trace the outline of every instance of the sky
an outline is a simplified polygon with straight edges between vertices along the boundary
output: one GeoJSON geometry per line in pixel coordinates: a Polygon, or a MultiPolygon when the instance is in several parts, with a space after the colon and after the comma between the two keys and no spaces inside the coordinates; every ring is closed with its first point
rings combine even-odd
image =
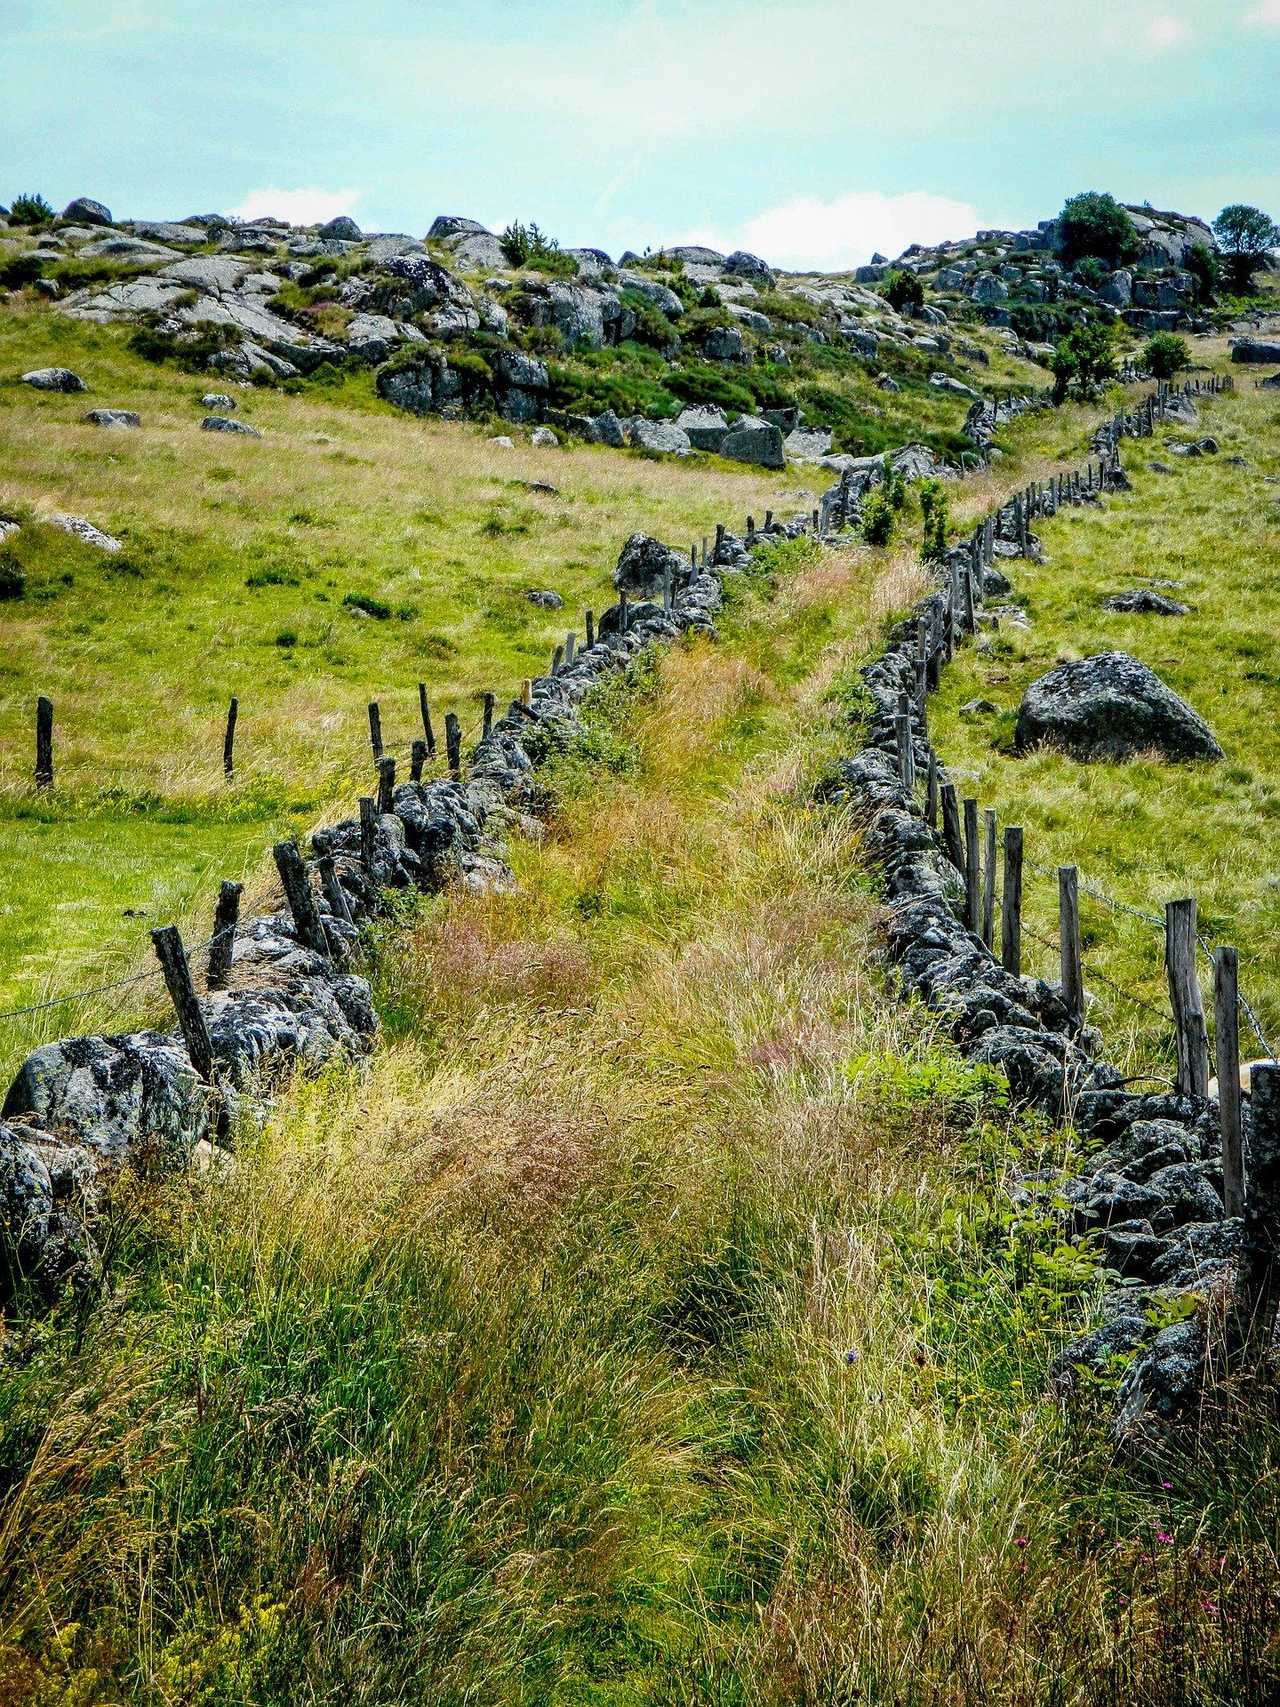
{"type": "Polygon", "coordinates": [[[246,0],[0,0],[5,96],[0,108],[0,198],[38,190],[59,208],[77,194],[105,201],[118,219],[222,212],[310,221],[348,212],[366,229],[424,233],[436,213],[466,214],[499,231],[511,219],[533,220],[563,244],[622,249],[696,241],[754,251],[779,267],[842,267],[989,226],[1026,226],[1056,213],[1067,195],[1086,188],[1212,218],[1227,201],[1253,201],[1280,218],[1280,0],[1064,0],[1045,8],[1014,0],[576,0],[246,0]]]}

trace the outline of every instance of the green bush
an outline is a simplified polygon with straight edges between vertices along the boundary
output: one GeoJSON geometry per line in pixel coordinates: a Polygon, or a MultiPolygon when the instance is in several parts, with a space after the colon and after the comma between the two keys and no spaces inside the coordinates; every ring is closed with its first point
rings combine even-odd
{"type": "Polygon", "coordinates": [[[1116,368],[1113,326],[1099,321],[1093,321],[1073,328],[1056,346],[1050,365],[1055,377],[1055,399],[1061,403],[1073,385],[1077,396],[1084,400],[1096,397],[1104,383],[1114,376],[1116,368]]]}
{"type": "Polygon", "coordinates": [[[277,633],[274,644],[281,649],[291,649],[297,645],[297,633],[290,629],[283,629],[277,633]]]}
{"type": "Polygon", "coordinates": [[[666,384],[683,403],[721,408],[727,415],[752,413],[757,404],[751,389],[742,380],[728,376],[720,365],[689,360],[682,363],[667,375],[666,384]]]}
{"type": "Polygon", "coordinates": [[[892,269],[884,280],[883,293],[893,308],[900,313],[918,310],[924,304],[924,287],[916,273],[901,269],[892,269]]]}
{"type": "Polygon", "coordinates": [[[667,350],[679,345],[680,336],[672,322],[642,293],[633,289],[623,289],[620,294],[621,300],[635,317],[636,325],[632,337],[636,342],[658,350],[667,350]]]}
{"type": "Polygon", "coordinates": [[[1217,255],[1205,243],[1196,243],[1184,259],[1184,267],[1195,278],[1197,301],[1203,305],[1212,303],[1217,292],[1221,269],[1217,255]]]}
{"type": "Polygon", "coordinates": [[[392,614],[391,607],[382,601],[369,595],[361,593],[347,593],[343,599],[343,605],[352,609],[360,611],[379,620],[388,620],[392,614]]]}
{"type": "Polygon", "coordinates": [[[534,221],[526,227],[516,220],[506,228],[499,239],[505,257],[510,265],[554,274],[569,275],[577,272],[577,264],[573,257],[563,254],[557,241],[546,236],[534,221]]]}
{"type": "Polygon", "coordinates": [[[947,494],[940,481],[930,480],[921,484],[920,498],[923,521],[923,534],[922,557],[925,562],[940,563],[946,560],[949,511],[947,494]]]}
{"type": "Polygon", "coordinates": [[[1151,337],[1143,351],[1143,363],[1152,376],[1158,379],[1171,379],[1175,374],[1188,366],[1190,361],[1189,347],[1183,338],[1169,332],[1160,332],[1151,337]]]}
{"type": "Polygon", "coordinates": [[[1252,290],[1253,276],[1267,261],[1271,252],[1280,246],[1280,227],[1262,210],[1248,204],[1229,204],[1214,221],[1213,229],[1221,251],[1230,288],[1237,294],[1246,295],[1252,290]]]}
{"type": "Polygon", "coordinates": [[[1087,257],[1097,257],[1112,269],[1136,257],[1142,247],[1138,232],[1130,215],[1109,193],[1092,191],[1075,195],[1067,200],[1058,221],[1058,253],[1064,264],[1070,266],[1087,257]]]}
{"type": "Polygon", "coordinates": [[[874,546],[885,546],[892,540],[896,526],[897,514],[888,491],[884,486],[877,486],[871,490],[863,501],[860,520],[862,535],[866,542],[874,546]]]}
{"type": "Polygon", "coordinates": [[[14,601],[22,598],[26,590],[26,575],[21,565],[10,552],[0,553],[0,602],[14,601]]]}
{"type": "Polygon", "coordinates": [[[9,219],[12,224],[36,227],[50,224],[54,217],[54,209],[43,196],[37,193],[22,193],[14,198],[9,211],[9,219]]]}
{"type": "Polygon", "coordinates": [[[1073,269],[1074,276],[1079,283],[1095,291],[1100,288],[1108,272],[1106,265],[1098,256],[1088,255],[1078,260],[1073,269]]]}
{"type": "Polygon", "coordinates": [[[32,284],[43,275],[42,261],[35,254],[24,254],[13,258],[0,265],[0,287],[12,290],[21,289],[32,284]]]}
{"type": "Polygon", "coordinates": [[[229,349],[237,342],[239,334],[234,327],[206,322],[199,322],[188,331],[178,334],[158,330],[154,325],[142,325],[129,337],[129,348],[144,359],[157,363],[172,360],[186,371],[198,372],[207,368],[212,357],[229,349]]]}

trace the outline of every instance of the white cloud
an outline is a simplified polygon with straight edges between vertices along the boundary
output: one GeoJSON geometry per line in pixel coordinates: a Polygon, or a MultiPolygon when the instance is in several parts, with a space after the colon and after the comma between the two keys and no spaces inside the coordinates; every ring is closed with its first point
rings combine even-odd
{"type": "Polygon", "coordinates": [[[1280,30],[1280,0],[1262,0],[1261,4],[1245,15],[1243,20],[1246,25],[1265,30],[1280,30]]]}
{"type": "Polygon", "coordinates": [[[1185,45],[1191,40],[1192,30],[1185,21],[1171,15],[1159,14],[1149,19],[1143,29],[1143,39],[1148,48],[1157,52],[1163,52],[1185,45]]]}
{"type": "Polygon", "coordinates": [[[826,200],[813,196],[799,197],[752,216],[734,233],[705,229],[683,233],[671,242],[704,243],[726,252],[739,247],[760,255],[772,265],[797,270],[808,268],[834,270],[866,263],[876,251],[895,258],[913,241],[928,245],[973,234],[983,222],[972,204],[919,190],[892,196],[878,191],[855,191],[826,200]]]}
{"type": "Polygon", "coordinates": [[[317,186],[289,189],[270,187],[251,190],[238,205],[229,211],[236,217],[248,220],[264,217],[276,217],[298,225],[322,223],[342,214],[353,214],[362,193],[359,189],[328,190],[317,186]]]}

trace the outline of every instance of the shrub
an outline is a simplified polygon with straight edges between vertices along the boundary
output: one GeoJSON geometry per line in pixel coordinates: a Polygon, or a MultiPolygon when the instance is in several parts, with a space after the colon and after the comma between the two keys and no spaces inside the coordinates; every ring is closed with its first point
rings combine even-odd
{"type": "Polygon", "coordinates": [[[722,307],[722,300],[719,294],[713,286],[707,284],[697,298],[697,306],[709,309],[716,309],[722,307]]]}
{"type": "Polygon", "coordinates": [[[664,352],[679,344],[679,335],[671,321],[643,294],[633,289],[624,289],[620,294],[622,302],[635,316],[636,325],[632,337],[636,342],[664,352]]]}
{"type": "Polygon", "coordinates": [[[896,512],[885,487],[877,486],[870,491],[863,502],[860,521],[862,534],[867,543],[876,546],[884,546],[891,542],[896,526],[896,512]]]}
{"type": "Polygon", "coordinates": [[[1089,289],[1096,290],[1101,286],[1108,272],[1106,265],[1098,256],[1088,255],[1076,262],[1073,270],[1076,280],[1089,289]]]}
{"type": "Polygon", "coordinates": [[[1115,375],[1114,331],[1110,324],[1094,321],[1073,328],[1056,346],[1050,365],[1055,377],[1055,399],[1061,402],[1073,384],[1079,398],[1090,399],[1097,395],[1103,383],[1115,375]]]}
{"type": "Polygon", "coordinates": [[[14,291],[32,284],[42,276],[42,261],[34,254],[25,254],[13,258],[0,265],[0,286],[14,291]]]}
{"type": "Polygon", "coordinates": [[[14,198],[9,211],[10,223],[34,227],[46,225],[54,219],[54,209],[39,193],[22,193],[14,198]]]}
{"type": "Polygon", "coordinates": [[[206,369],[212,357],[229,349],[238,341],[239,333],[236,328],[202,321],[180,334],[160,331],[153,325],[142,325],[129,337],[129,348],[147,360],[157,363],[173,359],[183,370],[197,372],[206,369]]]}
{"type": "Polygon", "coordinates": [[[1188,366],[1190,359],[1189,347],[1183,338],[1168,332],[1154,334],[1143,350],[1143,363],[1154,378],[1161,379],[1170,379],[1178,372],[1188,366]]]}
{"type": "Polygon", "coordinates": [[[672,392],[684,403],[720,408],[728,415],[751,413],[757,404],[753,393],[743,381],[729,376],[716,364],[692,361],[683,362],[668,375],[666,382],[672,392]]]}
{"type": "Polygon", "coordinates": [[[22,598],[26,590],[26,578],[24,570],[11,553],[0,553],[0,602],[14,601],[22,598]]]}
{"type": "Polygon", "coordinates": [[[948,511],[949,509],[947,495],[940,481],[930,480],[921,484],[920,497],[923,520],[923,536],[922,557],[925,562],[944,563],[947,553],[948,511]]]}
{"type": "Polygon", "coordinates": [[[290,649],[297,645],[297,633],[290,629],[283,629],[276,634],[275,645],[283,649],[290,649]]]}
{"type": "Polygon", "coordinates": [[[1199,303],[1208,304],[1213,301],[1218,287],[1221,269],[1217,255],[1205,243],[1196,243],[1184,259],[1184,267],[1196,280],[1196,295],[1199,303]]]}
{"type": "Polygon", "coordinates": [[[562,254],[558,242],[546,236],[534,221],[526,227],[516,220],[506,228],[499,239],[504,255],[512,267],[526,267],[545,272],[570,274],[576,272],[577,265],[573,258],[562,254]]]}
{"type": "Polygon", "coordinates": [[[894,268],[884,279],[883,293],[892,307],[898,312],[915,311],[924,305],[924,288],[920,279],[913,272],[894,268]]]}
{"type": "Polygon", "coordinates": [[[1075,195],[1067,200],[1058,221],[1058,253],[1065,264],[1071,265],[1087,257],[1098,257],[1109,267],[1114,268],[1137,256],[1141,247],[1138,231],[1127,211],[1108,193],[1091,191],[1075,195]]]}
{"type": "Polygon", "coordinates": [[[347,593],[342,600],[343,604],[353,610],[360,611],[379,620],[388,620],[392,614],[391,607],[382,601],[364,593],[347,593]]]}

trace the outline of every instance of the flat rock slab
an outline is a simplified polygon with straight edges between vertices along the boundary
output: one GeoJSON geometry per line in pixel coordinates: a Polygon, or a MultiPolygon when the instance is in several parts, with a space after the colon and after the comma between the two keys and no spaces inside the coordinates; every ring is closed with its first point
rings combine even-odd
{"type": "Polygon", "coordinates": [[[1015,736],[1015,750],[1023,754],[1043,744],[1060,747],[1077,758],[1095,760],[1116,760],[1151,751],[1173,761],[1221,760],[1223,751],[1206,722],[1147,666],[1126,653],[1116,651],[1062,664],[1028,687],[1019,710],[1015,736]]]}
{"type": "Polygon", "coordinates": [[[1108,598],[1103,605],[1105,610],[1125,614],[1155,614],[1169,616],[1187,615],[1189,607],[1151,589],[1131,589],[1108,598]]]}
{"type": "Polygon", "coordinates": [[[219,415],[208,415],[201,420],[201,428],[206,431],[234,434],[261,438],[263,436],[260,430],[246,422],[219,415]]]}
{"type": "Polygon", "coordinates": [[[87,412],[83,418],[85,423],[104,428],[138,429],[141,425],[140,415],[132,411],[111,409],[96,409],[87,412]]]}
{"type": "Polygon", "coordinates": [[[122,541],[106,533],[84,518],[71,515],[58,513],[46,517],[48,524],[76,537],[86,544],[110,553],[116,553],[124,549],[122,541]]]}

